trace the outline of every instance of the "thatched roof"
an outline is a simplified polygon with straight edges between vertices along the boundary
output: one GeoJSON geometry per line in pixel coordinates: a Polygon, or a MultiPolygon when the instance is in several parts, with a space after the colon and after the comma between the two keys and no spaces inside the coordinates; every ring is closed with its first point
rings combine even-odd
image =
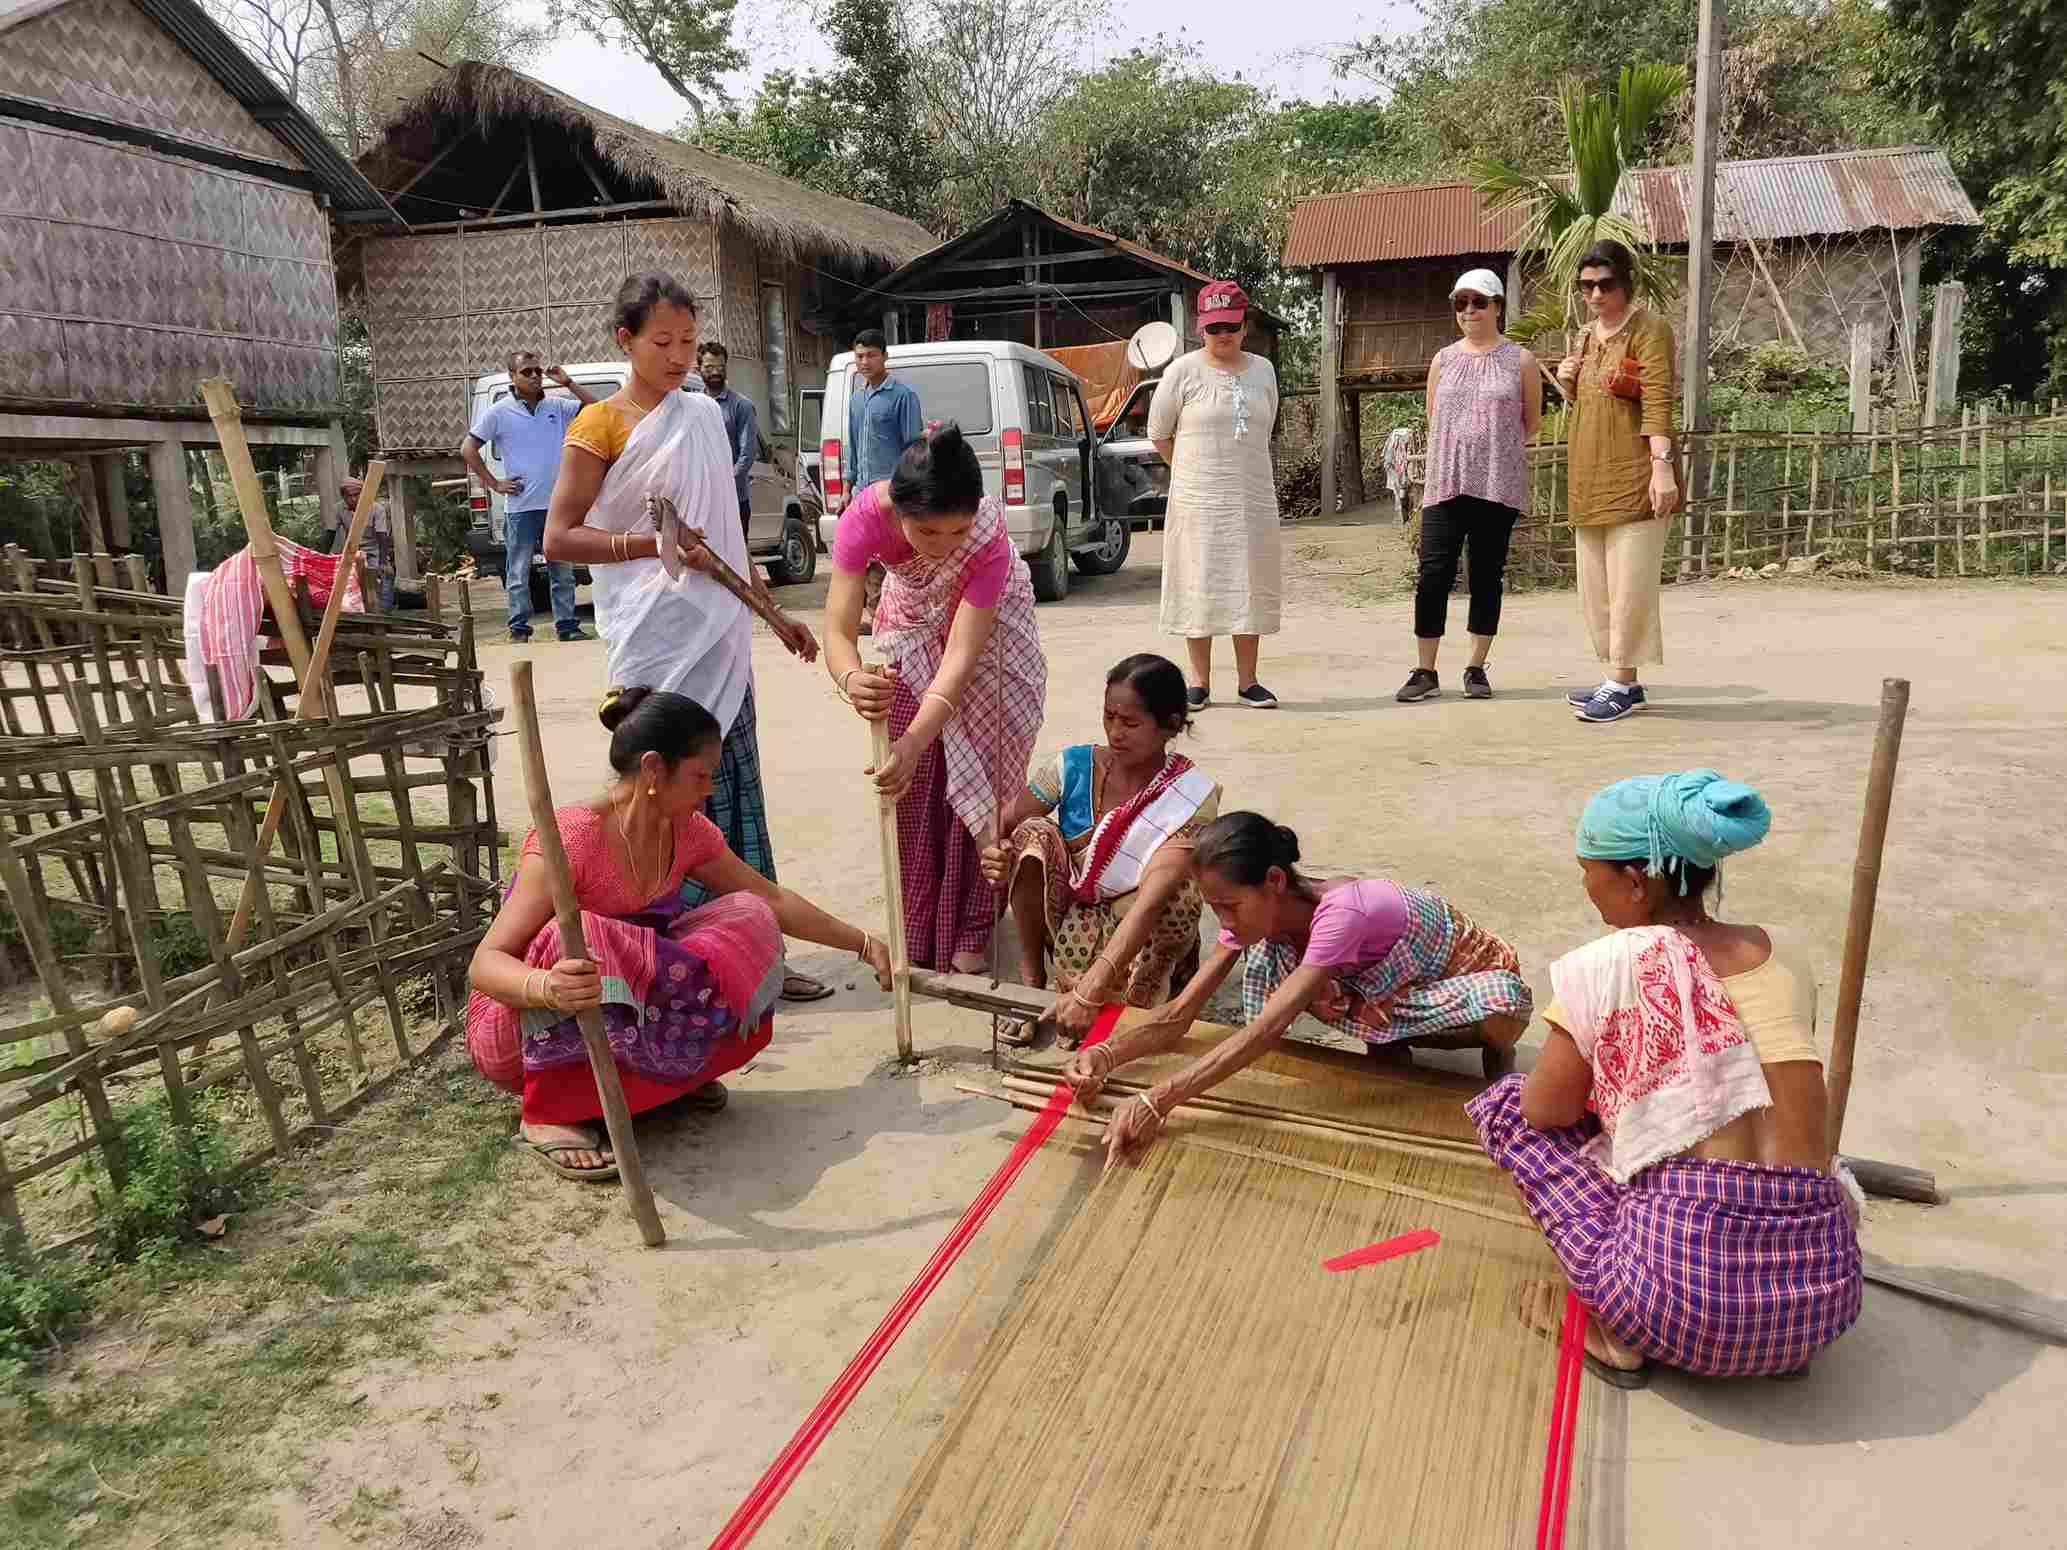
{"type": "MultiPolygon", "coordinates": [[[[432,88],[402,105],[384,127],[379,143],[360,157],[358,164],[379,188],[398,189],[464,130],[458,121],[471,119],[485,141],[514,124],[549,126],[573,137],[577,148],[591,152],[606,175],[648,191],[686,214],[734,222],[767,248],[794,258],[835,258],[862,265],[893,267],[934,246],[937,240],[915,222],[880,208],[821,192],[757,166],[693,146],[609,114],[513,69],[471,60],[455,64],[432,88]]],[[[541,157],[550,148],[540,138],[541,157]]]]}

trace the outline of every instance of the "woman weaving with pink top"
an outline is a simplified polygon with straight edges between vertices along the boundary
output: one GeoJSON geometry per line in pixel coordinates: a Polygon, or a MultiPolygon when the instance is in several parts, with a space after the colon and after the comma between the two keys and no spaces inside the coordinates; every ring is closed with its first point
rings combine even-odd
{"type": "MultiPolygon", "coordinates": [[[[1823,1074],[1814,1041],[1816,982],[1808,966],[1760,927],[1719,922],[1706,909],[1720,859],[1762,841],[1771,817],[1759,794],[1708,769],[1622,780],[1595,795],[1580,818],[1576,846],[1587,894],[1612,933],[1553,962],[1549,1037],[1533,1072],[1501,1081],[1467,1105],[1489,1157],[1507,1170],[1590,1315],[1587,1366],[1618,1388],[1642,1387],[1650,1360],[1709,1376],[1794,1376],[1856,1320],[1863,1294],[1854,1197],[1832,1169],[1823,1074]]],[[[1538,1282],[1524,1294],[1522,1318],[1548,1333],[1556,1330],[1557,1288],[1538,1282]]]]}
{"type": "Polygon", "coordinates": [[[1001,502],[985,493],[982,468],[958,426],[932,429],[904,449],[891,479],[863,488],[841,516],[834,545],[824,658],[837,691],[865,721],[889,720],[890,758],[872,773],[879,793],[896,800],[907,948],[913,966],[971,972],[983,967],[999,914],[997,890],[982,875],[981,850],[994,841],[1006,792],[1017,790],[1044,717],[1046,665],[1037,633],[1030,575],[1006,529],[1001,502]],[[873,623],[873,645],[890,660],[883,674],[863,668],[858,648],[865,575],[872,561],[887,568],[873,623]]]}
{"type": "Polygon", "coordinates": [[[1241,1032],[1118,1110],[1107,1127],[1108,1157],[1132,1159],[1152,1139],[1173,1106],[1202,1094],[1271,1050],[1302,1011],[1406,1060],[1409,1047],[1481,1048],[1488,1075],[1511,1068],[1512,1049],[1526,1027],[1532,1003],[1513,949],[1435,895],[1384,880],[1316,881],[1298,872],[1299,842],[1292,831],[1252,812],[1236,812],[1207,824],[1194,841],[1190,863],[1201,894],[1224,926],[1217,945],[1184,992],[1133,1027],[1076,1053],[1064,1072],[1080,1099],[1089,1100],[1128,1062],[1176,1047],[1236,965],[1243,962],[1241,1032]]]}

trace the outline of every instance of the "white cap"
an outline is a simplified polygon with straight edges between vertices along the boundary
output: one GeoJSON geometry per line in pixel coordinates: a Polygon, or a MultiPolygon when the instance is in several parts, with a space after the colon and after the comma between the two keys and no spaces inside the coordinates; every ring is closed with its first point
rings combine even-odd
{"type": "Polygon", "coordinates": [[[1504,286],[1502,280],[1492,271],[1482,267],[1467,272],[1460,277],[1453,286],[1450,294],[1453,296],[1462,291],[1468,291],[1491,298],[1504,298],[1504,286]]]}

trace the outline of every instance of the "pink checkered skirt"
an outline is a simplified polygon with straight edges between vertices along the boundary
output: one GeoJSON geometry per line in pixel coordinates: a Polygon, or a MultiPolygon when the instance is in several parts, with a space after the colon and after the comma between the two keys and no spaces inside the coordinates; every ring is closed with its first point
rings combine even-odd
{"type": "Polygon", "coordinates": [[[1521,1115],[1522,1076],[1506,1077],[1466,1105],[1488,1155],[1509,1173],[1581,1300],[1616,1339],[1665,1364],[1708,1377],[1758,1376],[1795,1371],[1836,1340],[1858,1318],[1862,1297],[1861,1259],[1853,1216],[1838,1179],[1812,1169],[1726,1161],[1666,1160],[1618,1185],[1580,1152],[1599,1131],[1596,1120],[1563,1129],[1538,1130],[1521,1115]]]}

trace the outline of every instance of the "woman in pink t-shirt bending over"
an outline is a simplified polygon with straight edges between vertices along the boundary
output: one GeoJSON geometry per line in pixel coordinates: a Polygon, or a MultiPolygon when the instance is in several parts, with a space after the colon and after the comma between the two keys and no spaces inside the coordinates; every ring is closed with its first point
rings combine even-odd
{"type": "Polygon", "coordinates": [[[981,874],[981,849],[996,842],[999,814],[1023,780],[1044,715],[1046,667],[1036,627],[1030,575],[1006,531],[1001,503],[985,494],[981,466],[957,425],[932,430],[906,447],[891,478],[864,488],[841,515],[834,545],[824,657],[837,691],[868,722],[887,719],[892,740],[888,761],[869,770],[880,793],[896,800],[907,948],[913,966],[971,972],[983,967],[999,914],[997,891],[981,874]],[[871,638],[886,667],[864,666],[857,646],[869,563],[880,562],[886,571],[871,638]]]}
{"type": "Polygon", "coordinates": [[[1242,985],[1243,1030],[1116,1113],[1107,1131],[1108,1155],[1136,1157],[1175,1105],[1196,1097],[1268,1052],[1302,1011],[1379,1047],[1481,1048],[1488,1079],[1512,1069],[1512,1051],[1527,1026],[1533,1003],[1514,950],[1435,895],[1384,880],[1316,880],[1298,872],[1299,846],[1294,832],[1252,812],[1235,812],[1208,825],[1193,843],[1192,867],[1202,895],[1223,925],[1217,946],[1182,994],[1109,1042],[1079,1051],[1064,1072],[1079,1097],[1088,1100],[1127,1062],[1176,1047],[1236,965],[1245,960],[1242,985]]]}

